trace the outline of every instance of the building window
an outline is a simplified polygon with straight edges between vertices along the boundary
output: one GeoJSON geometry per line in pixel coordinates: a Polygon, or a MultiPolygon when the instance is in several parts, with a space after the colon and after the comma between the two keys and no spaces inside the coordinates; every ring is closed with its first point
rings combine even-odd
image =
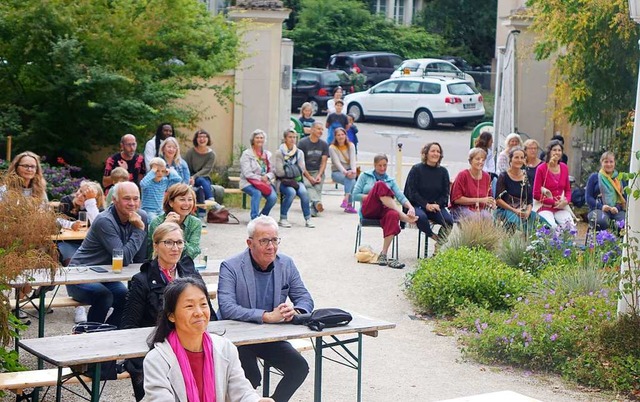
{"type": "Polygon", "coordinates": [[[394,21],[395,21],[402,24],[404,21],[404,4],[405,0],[396,0],[395,2],[394,17],[394,21]]]}

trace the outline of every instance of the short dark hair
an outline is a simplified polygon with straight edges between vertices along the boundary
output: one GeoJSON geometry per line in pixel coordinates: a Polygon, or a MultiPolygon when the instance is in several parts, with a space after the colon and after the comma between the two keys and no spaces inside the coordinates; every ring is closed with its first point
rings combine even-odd
{"type": "Polygon", "coordinates": [[[340,104],[344,105],[344,101],[340,99],[339,99],[335,101],[334,104],[335,105],[340,104]]]}
{"type": "Polygon", "coordinates": [[[195,133],[192,141],[195,148],[196,146],[197,148],[198,144],[197,139],[199,134],[206,134],[207,138],[208,138],[207,145],[211,145],[211,137],[209,133],[205,130],[204,129],[200,129],[195,132],[195,133]]]}
{"type": "Polygon", "coordinates": [[[165,123],[162,123],[157,127],[154,139],[155,139],[155,157],[159,156],[160,149],[161,143],[163,139],[163,128],[166,124],[167,125],[171,127],[171,136],[175,138],[175,131],[172,124],[168,122],[163,122],[165,123]]]}
{"type": "Polygon", "coordinates": [[[175,324],[169,320],[169,315],[175,313],[177,302],[183,291],[189,286],[194,286],[201,290],[208,300],[208,294],[206,286],[203,281],[193,277],[182,277],[176,279],[167,285],[164,291],[164,303],[163,310],[159,312],[156,328],[147,339],[147,343],[150,348],[153,348],[155,343],[164,342],[171,331],[175,330],[175,324]]]}

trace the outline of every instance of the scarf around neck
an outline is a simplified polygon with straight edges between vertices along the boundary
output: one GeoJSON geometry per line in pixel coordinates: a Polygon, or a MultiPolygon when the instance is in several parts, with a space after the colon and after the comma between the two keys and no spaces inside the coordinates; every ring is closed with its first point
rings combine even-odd
{"type": "Polygon", "coordinates": [[[603,203],[605,205],[611,206],[622,205],[622,209],[626,211],[626,201],[622,193],[622,186],[618,178],[617,179],[618,173],[615,169],[612,175],[608,175],[602,168],[598,173],[598,181],[603,203]]]}
{"type": "Polygon", "coordinates": [[[296,147],[295,143],[290,151],[287,147],[284,143],[280,145],[279,149],[282,153],[284,157],[285,161],[289,160],[297,155],[297,145],[296,147]]]}
{"type": "Polygon", "coordinates": [[[174,330],[167,335],[167,340],[177,358],[184,381],[188,400],[189,402],[216,402],[215,385],[215,372],[213,358],[213,346],[211,338],[206,332],[202,334],[202,343],[204,356],[203,373],[203,384],[204,388],[203,393],[204,400],[201,401],[199,397],[199,391],[193,374],[191,368],[187,354],[178,337],[177,332],[174,330]]]}

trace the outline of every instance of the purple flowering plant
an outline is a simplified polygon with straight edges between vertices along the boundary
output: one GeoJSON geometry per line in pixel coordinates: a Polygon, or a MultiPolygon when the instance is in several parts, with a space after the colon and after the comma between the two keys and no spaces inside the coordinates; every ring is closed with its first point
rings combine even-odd
{"type": "Polygon", "coordinates": [[[42,162],[43,175],[47,185],[47,194],[50,200],[58,200],[64,196],[74,193],[79,187],[81,182],[87,178],[81,177],[76,177],[81,170],[79,167],[68,164],[64,159],[59,157],[57,161],[61,166],[53,166],[47,163],[42,162]]]}

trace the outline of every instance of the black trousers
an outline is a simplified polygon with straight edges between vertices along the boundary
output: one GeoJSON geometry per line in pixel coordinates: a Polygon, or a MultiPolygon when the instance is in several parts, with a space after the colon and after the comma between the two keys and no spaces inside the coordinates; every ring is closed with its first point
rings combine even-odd
{"type": "Polygon", "coordinates": [[[308,374],[309,370],[307,362],[289,342],[283,341],[271,343],[248,345],[238,347],[239,358],[247,379],[249,380],[254,388],[257,388],[261,382],[262,374],[258,366],[257,359],[259,357],[283,373],[283,377],[277,386],[274,393],[271,397],[277,402],[285,402],[289,400],[304,381],[308,374]]]}

